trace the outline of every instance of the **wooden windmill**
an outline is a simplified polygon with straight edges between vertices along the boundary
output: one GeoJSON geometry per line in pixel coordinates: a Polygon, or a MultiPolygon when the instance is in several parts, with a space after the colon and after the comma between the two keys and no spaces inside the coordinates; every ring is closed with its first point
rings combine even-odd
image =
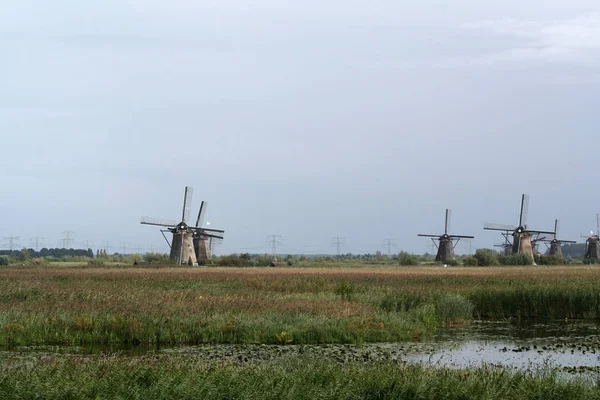
{"type": "Polygon", "coordinates": [[[532,240],[536,241],[540,239],[539,234],[554,234],[554,232],[529,229],[526,224],[528,212],[529,195],[524,194],[522,195],[519,220],[518,226],[488,223],[484,224],[484,229],[497,231],[512,232],[512,254],[528,254],[533,261],[534,256],[532,240]]]}
{"type": "Polygon", "coordinates": [[[222,238],[223,230],[219,230],[189,225],[188,223],[191,206],[193,191],[192,187],[185,187],[182,215],[181,222],[146,217],[142,217],[141,224],[157,226],[164,228],[161,233],[169,232],[173,234],[171,243],[165,238],[171,249],[170,254],[170,259],[174,261],[179,265],[186,264],[197,265],[197,259],[196,250],[194,244],[194,237],[200,235],[214,236],[222,238]]]}
{"type": "Polygon", "coordinates": [[[600,260],[600,242],[599,238],[600,232],[600,214],[597,214],[597,230],[595,235],[592,230],[589,234],[582,234],[582,237],[586,238],[586,244],[585,259],[600,260]]]}
{"type": "Polygon", "coordinates": [[[473,239],[475,236],[455,235],[449,234],[450,229],[451,213],[451,209],[446,209],[444,233],[440,235],[438,234],[418,234],[418,236],[425,237],[429,237],[437,248],[437,254],[435,260],[446,263],[446,261],[454,258],[454,249],[458,243],[462,238],[469,239],[473,239]],[[455,238],[457,242],[454,242],[455,238]]]}
{"type": "Polygon", "coordinates": [[[498,247],[502,248],[502,254],[505,256],[510,256],[512,253],[512,244],[510,239],[508,238],[512,238],[512,231],[506,231],[501,233],[504,239],[503,243],[498,244],[494,244],[494,247],[498,247]]]}
{"type": "Polygon", "coordinates": [[[554,256],[559,258],[563,258],[562,249],[562,244],[567,243],[576,243],[576,241],[563,240],[558,239],[559,225],[559,220],[555,218],[555,225],[554,232],[552,239],[547,239],[545,238],[541,240],[546,243],[549,248],[548,253],[549,256],[554,256]]]}
{"type": "Polygon", "coordinates": [[[222,240],[224,232],[223,230],[210,229],[203,226],[211,223],[206,223],[205,219],[208,203],[202,200],[194,230],[193,241],[195,251],[198,262],[209,260],[212,258],[211,243],[212,245],[213,240],[222,240]]]}

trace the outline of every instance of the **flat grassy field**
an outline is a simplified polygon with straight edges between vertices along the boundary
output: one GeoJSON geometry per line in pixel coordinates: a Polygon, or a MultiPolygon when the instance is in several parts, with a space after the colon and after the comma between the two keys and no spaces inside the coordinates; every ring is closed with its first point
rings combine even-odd
{"type": "Polygon", "coordinates": [[[600,268],[592,266],[534,267],[446,268],[437,267],[335,268],[83,268],[50,266],[35,268],[0,268],[0,346],[53,344],[152,343],[253,343],[262,344],[353,343],[403,341],[424,338],[445,324],[463,324],[475,319],[533,318],[537,319],[600,318],[600,268]]]}

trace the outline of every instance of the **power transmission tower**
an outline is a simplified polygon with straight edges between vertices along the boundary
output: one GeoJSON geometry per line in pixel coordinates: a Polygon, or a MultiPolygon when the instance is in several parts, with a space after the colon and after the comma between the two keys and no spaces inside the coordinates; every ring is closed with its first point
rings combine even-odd
{"type": "Polygon", "coordinates": [[[331,244],[332,246],[336,246],[337,254],[339,257],[341,254],[341,247],[345,244],[345,240],[347,240],[343,237],[338,237],[340,236],[332,238],[332,242],[331,244]]]}
{"type": "Polygon", "coordinates": [[[43,242],[44,238],[42,237],[34,237],[30,238],[30,246],[33,247],[34,250],[39,251],[41,247],[45,246],[44,245],[43,242]]]}
{"type": "Polygon", "coordinates": [[[390,238],[385,238],[383,244],[386,249],[387,247],[387,254],[388,258],[391,257],[391,251],[392,247],[396,247],[396,242],[395,244],[396,239],[390,238]]]}
{"type": "Polygon", "coordinates": [[[6,241],[3,246],[4,247],[8,247],[10,251],[11,250],[15,250],[16,247],[20,247],[21,246],[15,242],[21,238],[17,236],[9,236],[2,238],[6,241]]]}
{"type": "Polygon", "coordinates": [[[283,245],[282,237],[279,235],[268,235],[267,238],[267,244],[270,244],[272,249],[272,255],[275,256],[277,255],[277,245],[283,245]]]}
{"type": "Polygon", "coordinates": [[[107,254],[110,253],[110,249],[113,247],[109,245],[109,242],[105,241],[103,245],[104,248],[104,252],[105,250],[107,254]]]}
{"type": "Polygon", "coordinates": [[[63,232],[62,233],[63,237],[61,240],[63,247],[63,248],[68,249],[72,248],[72,245],[74,241],[73,237],[74,233],[73,231],[65,231],[63,232]]]}
{"type": "Polygon", "coordinates": [[[469,254],[472,255],[473,253],[473,240],[468,240],[469,250],[469,254]]]}

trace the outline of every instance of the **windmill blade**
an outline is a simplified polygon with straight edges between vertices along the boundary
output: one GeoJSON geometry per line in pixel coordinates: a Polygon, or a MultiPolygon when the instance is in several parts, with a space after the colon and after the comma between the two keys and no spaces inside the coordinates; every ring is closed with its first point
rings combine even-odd
{"type": "Polygon", "coordinates": [[[519,226],[523,226],[526,225],[527,221],[528,212],[529,200],[529,195],[525,194],[522,195],[521,208],[519,223],[519,226]]]}
{"type": "Polygon", "coordinates": [[[485,223],[483,229],[486,230],[510,231],[513,231],[517,229],[517,227],[509,225],[498,224],[490,223],[485,223]]]}
{"type": "Polygon", "coordinates": [[[600,214],[597,214],[597,234],[600,235],[600,214]]]}
{"type": "Polygon", "coordinates": [[[185,190],[182,215],[182,222],[186,223],[188,222],[190,213],[193,194],[193,188],[185,186],[185,190]]]}
{"type": "Polygon", "coordinates": [[[224,233],[225,231],[226,230],[208,228],[202,227],[191,227],[190,229],[197,232],[202,232],[206,231],[209,232],[224,233]]]}
{"type": "Polygon", "coordinates": [[[141,220],[141,224],[149,225],[166,227],[170,227],[170,228],[174,227],[179,223],[175,221],[146,217],[142,217],[141,220]]]}
{"type": "Polygon", "coordinates": [[[195,226],[197,227],[201,227],[205,222],[205,218],[207,206],[207,202],[203,201],[202,200],[198,215],[197,220],[195,226]]]}
{"type": "Polygon", "coordinates": [[[443,235],[424,234],[418,234],[417,236],[421,237],[425,237],[438,238],[443,235]]]}
{"type": "Polygon", "coordinates": [[[572,244],[577,243],[576,241],[564,240],[557,240],[557,242],[563,244],[563,243],[567,243],[572,244]]]}
{"type": "Polygon", "coordinates": [[[527,232],[531,234],[545,234],[552,235],[555,233],[552,231],[547,231],[537,230],[527,229],[523,232],[527,232]]]}
{"type": "Polygon", "coordinates": [[[204,236],[206,236],[210,238],[223,239],[224,239],[224,236],[220,235],[208,234],[204,234],[204,236]]]}
{"type": "Polygon", "coordinates": [[[452,210],[450,209],[446,209],[445,218],[445,228],[444,233],[447,234],[450,232],[451,228],[451,222],[452,210]]]}
{"type": "Polygon", "coordinates": [[[464,239],[472,239],[476,238],[474,236],[458,235],[449,235],[449,237],[455,239],[453,238],[464,239]]]}
{"type": "Polygon", "coordinates": [[[555,230],[554,239],[556,239],[557,238],[559,229],[559,220],[557,219],[555,219],[555,227],[554,232],[555,230]]]}

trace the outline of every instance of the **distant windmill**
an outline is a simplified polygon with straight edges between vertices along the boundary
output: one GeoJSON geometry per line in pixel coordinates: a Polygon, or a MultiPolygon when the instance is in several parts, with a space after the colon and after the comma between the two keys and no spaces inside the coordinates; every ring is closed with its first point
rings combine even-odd
{"type": "Polygon", "coordinates": [[[444,233],[440,235],[438,234],[418,234],[418,236],[425,237],[429,237],[438,250],[435,260],[440,261],[445,263],[446,261],[454,258],[454,248],[462,238],[469,239],[473,239],[475,236],[455,235],[450,235],[451,210],[446,208],[444,233]],[[456,243],[454,243],[454,239],[456,239],[456,243]]]}
{"type": "Polygon", "coordinates": [[[551,231],[541,231],[527,228],[526,221],[527,223],[529,196],[523,193],[522,197],[520,210],[519,223],[516,227],[511,225],[493,224],[488,223],[484,224],[484,229],[497,231],[512,232],[513,239],[512,248],[512,254],[528,254],[533,260],[534,256],[532,239],[532,235],[534,242],[538,242],[540,234],[555,234],[551,231]]]}
{"type": "Polygon", "coordinates": [[[592,230],[589,234],[582,234],[582,237],[586,238],[586,244],[585,259],[591,259],[600,260],[600,242],[599,238],[600,232],[600,214],[597,214],[597,230],[595,235],[592,230]]]}
{"type": "MultiPolygon", "coordinates": [[[[169,244],[171,248],[170,255],[170,259],[174,261],[179,265],[188,263],[193,265],[197,265],[197,258],[194,243],[194,235],[203,234],[207,235],[211,234],[220,235],[225,231],[187,225],[187,221],[189,220],[193,191],[192,187],[185,187],[185,190],[181,222],[144,217],[142,217],[141,224],[164,227],[167,231],[172,233],[172,240],[169,244]]],[[[161,230],[164,236],[165,231],[161,230]]]]}
{"type": "MultiPolygon", "coordinates": [[[[196,257],[199,262],[209,260],[212,258],[211,249],[213,239],[222,240],[224,231],[220,230],[211,229],[202,226],[205,225],[205,217],[208,204],[202,200],[194,230],[193,241],[196,257]]],[[[211,223],[207,223],[208,226],[211,223]]]]}
{"type": "Polygon", "coordinates": [[[553,237],[552,239],[540,239],[548,245],[549,242],[549,250],[548,255],[563,258],[562,249],[562,244],[567,243],[577,243],[574,241],[562,240],[558,239],[559,225],[559,220],[555,218],[555,225],[553,237]]]}
{"type": "Polygon", "coordinates": [[[503,250],[503,254],[506,256],[510,256],[512,253],[512,244],[510,240],[509,239],[512,235],[512,231],[506,231],[501,233],[504,239],[503,243],[499,244],[494,244],[494,247],[501,247],[503,250]]]}

